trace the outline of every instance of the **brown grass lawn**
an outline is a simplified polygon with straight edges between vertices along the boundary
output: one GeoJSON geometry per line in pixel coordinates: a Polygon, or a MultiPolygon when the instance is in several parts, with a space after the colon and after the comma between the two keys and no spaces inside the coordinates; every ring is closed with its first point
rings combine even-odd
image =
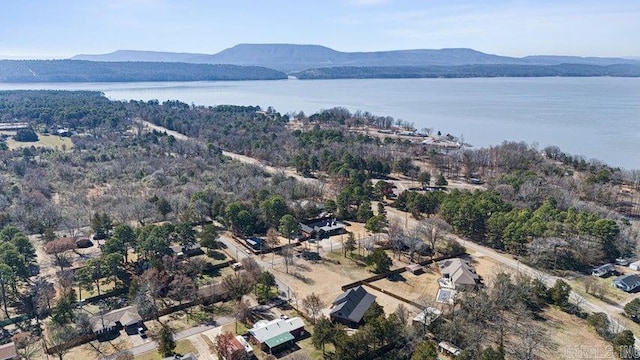
{"type": "Polygon", "coordinates": [[[574,360],[585,359],[615,359],[615,357],[610,357],[606,356],[610,344],[596,334],[594,330],[587,325],[586,321],[577,317],[563,312],[553,307],[550,307],[544,311],[543,315],[547,320],[542,324],[549,332],[549,337],[556,344],[556,349],[551,351],[543,356],[544,359],[553,360],[569,359],[574,360]]]}
{"type": "MultiPolygon", "coordinates": [[[[175,353],[183,355],[189,353],[193,353],[198,355],[198,351],[189,340],[184,339],[176,342],[175,353]]],[[[156,350],[155,351],[151,351],[140,355],[135,357],[134,359],[139,360],[160,360],[164,357],[156,350]]]]}
{"type": "MultiPolygon", "coordinates": [[[[319,296],[325,306],[328,306],[338,295],[342,293],[341,286],[374,275],[365,267],[360,266],[350,259],[342,256],[342,252],[335,252],[333,253],[323,253],[322,256],[327,260],[316,263],[300,259],[295,259],[295,265],[289,267],[289,274],[285,273],[285,264],[276,264],[274,271],[278,277],[286,283],[291,289],[297,299],[301,299],[312,293],[314,293],[319,296]]],[[[287,291],[287,289],[279,289],[282,291],[287,291]]]]}
{"type": "MultiPolygon", "coordinates": [[[[95,359],[110,355],[127,349],[131,347],[131,343],[127,336],[122,335],[113,340],[101,342],[95,341],[79,346],[72,348],[68,353],[64,355],[64,359],[75,360],[80,360],[95,359]]],[[[55,356],[51,357],[48,358],[55,358],[55,356]]]]}
{"type": "Polygon", "coordinates": [[[6,141],[6,142],[10,150],[21,148],[30,147],[32,146],[63,150],[62,149],[63,145],[64,145],[68,151],[70,149],[74,146],[70,138],[57,136],[58,135],[50,135],[38,134],[39,140],[36,142],[18,142],[11,138],[6,141]]]}

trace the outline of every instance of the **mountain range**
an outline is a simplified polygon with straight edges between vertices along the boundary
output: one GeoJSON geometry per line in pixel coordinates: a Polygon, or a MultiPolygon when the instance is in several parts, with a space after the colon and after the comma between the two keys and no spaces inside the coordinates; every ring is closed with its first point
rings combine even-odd
{"type": "Polygon", "coordinates": [[[240,44],[214,54],[181,53],[127,50],[119,50],[111,53],[98,55],[76,55],[70,59],[81,60],[112,62],[172,62],[202,64],[223,64],[265,67],[289,73],[311,69],[341,67],[406,67],[480,65],[525,65],[544,66],[570,64],[603,66],[627,64],[640,66],[640,60],[629,58],[615,58],[564,56],[536,55],[517,58],[484,53],[476,50],[463,48],[402,50],[366,52],[342,52],[318,45],[272,44],[240,44]]]}

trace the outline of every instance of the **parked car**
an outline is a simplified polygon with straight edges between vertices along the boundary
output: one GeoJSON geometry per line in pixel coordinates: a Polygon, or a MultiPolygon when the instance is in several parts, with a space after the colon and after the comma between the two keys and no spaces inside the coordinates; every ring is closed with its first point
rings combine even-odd
{"type": "Polygon", "coordinates": [[[142,338],[147,338],[147,333],[146,329],[142,327],[138,327],[137,331],[138,333],[141,337],[142,338]]]}

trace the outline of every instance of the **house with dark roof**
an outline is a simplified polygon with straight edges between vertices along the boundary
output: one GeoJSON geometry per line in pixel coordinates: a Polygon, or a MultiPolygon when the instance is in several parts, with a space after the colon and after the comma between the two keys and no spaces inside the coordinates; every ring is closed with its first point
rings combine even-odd
{"type": "Polygon", "coordinates": [[[266,246],[266,243],[264,239],[255,236],[251,236],[246,239],[245,240],[248,246],[249,246],[255,251],[261,251],[265,250],[266,246]]]}
{"type": "Polygon", "coordinates": [[[632,275],[627,275],[618,277],[614,282],[614,286],[626,292],[634,292],[640,288],[640,275],[634,274],[630,274],[632,275]]]}
{"type": "Polygon", "coordinates": [[[142,317],[138,313],[137,307],[133,306],[130,306],[112,311],[101,315],[96,315],[91,320],[92,329],[94,333],[99,334],[108,333],[119,330],[124,328],[129,333],[136,333],[138,327],[142,321],[142,317]]]}
{"type": "Polygon", "coordinates": [[[345,224],[330,217],[323,217],[300,222],[300,230],[304,238],[307,239],[319,237],[320,239],[345,233],[345,224]]]}
{"type": "Polygon", "coordinates": [[[440,272],[445,283],[449,283],[452,288],[459,290],[472,290],[476,289],[480,282],[480,278],[468,262],[460,258],[454,258],[450,259],[444,260],[439,263],[440,272]]]}
{"type": "Polygon", "coordinates": [[[6,344],[0,345],[0,360],[15,360],[19,359],[19,357],[17,353],[16,347],[14,342],[11,342],[6,344]]]}
{"type": "Polygon", "coordinates": [[[333,303],[329,315],[331,320],[334,322],[340,323],[352,328],[358,327],[362,322],[364,314],[375,301],[376,297],[368,292],[361,286],[357,286],[348,290],[336,298],[333,303]]]}

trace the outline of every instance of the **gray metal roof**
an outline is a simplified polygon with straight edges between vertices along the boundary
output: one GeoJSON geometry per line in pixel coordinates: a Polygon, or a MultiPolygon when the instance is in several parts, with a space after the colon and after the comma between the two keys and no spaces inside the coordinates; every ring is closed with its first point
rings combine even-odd
{"type": "Polygon", "coordinates": [[[130,306],[112,311],[101,316],[99,315],[94,316],[91,320],[92,326],[92,331],[97,332],[108,328],[115,327],[119,323],[124,327],[136,324],[142,320],[142,319],[138,312],[137,307],[133,306],[130,306]]]}
{"type": "Polygon", "coordinates": [[[461,285],[475,285],[479,279],[479,277],[468,263],[463,260],[459,258],[454,258],[442,261],[439,263],[441,274],[446,277],[449,277],[456,286],[461,285]]]}

